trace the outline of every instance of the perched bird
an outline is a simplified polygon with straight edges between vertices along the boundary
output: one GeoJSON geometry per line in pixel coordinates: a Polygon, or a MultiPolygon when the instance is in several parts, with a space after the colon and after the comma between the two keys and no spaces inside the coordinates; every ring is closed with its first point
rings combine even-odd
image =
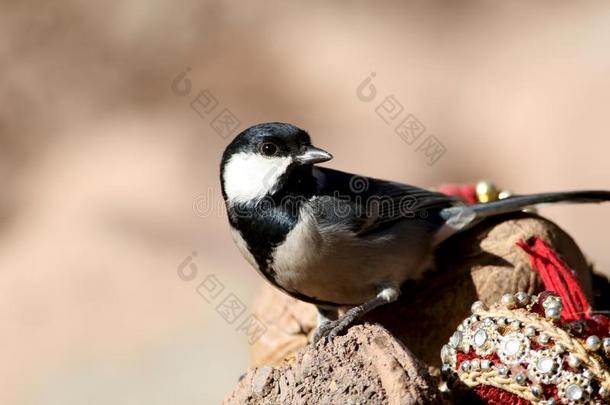
{"type": "Polygon", "coordinates": [[[221,184],[233,238],[244,257],[270,282],[284,292],[298,299],[315,304],[319,312],[319,324],[314,339],[336,336],[362,315],[377,307],[394,301],[399,297],[401,284],[416,278],[431,267],[435,249],[451,235],[467,229],[487,217],[520,210],[535,204],[559,202],[598,202],[610,200],[610,191],[560,192],[518,196],[483,204],[467,205],[447,195],[403,184],[356,175],[313,165],[333,159],[331,154],[312,145],[308,133],[288,123],[266,123],[253,126],[240,133],[226,148],[221,161],[221,184]],[[342,316],[338,316],[339,308],[349,308],[342,316]]]}

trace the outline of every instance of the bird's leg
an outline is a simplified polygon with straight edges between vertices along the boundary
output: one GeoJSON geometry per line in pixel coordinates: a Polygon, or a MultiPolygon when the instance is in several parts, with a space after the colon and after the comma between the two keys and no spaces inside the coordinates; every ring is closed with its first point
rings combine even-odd
{"type": "Polygon", "coordinates": [[[339,315],[337,308],[333,308],[317,306],[318,314],[318,322],[317,326],[319,331],[320,326],[330,323],[328,322],[336,321],[339,315]]]}
{"type": "MultiPolygon", "coordinates": [[[[380,306],[396,301],[401,293],[398,287],[384,287],[373,299],[361,305],[351,308],[344,314],[335,320],[326,319],[325,321],[320,322],[313,339],[314,343],[323,337],[327,337],[330,341],[349,327],[356,320],[372,310],[380,306]]],[[[323,315],[319,311],[321,320],[323,315]]]]}
{"type": "Polygon", "coordinates": [[[320,335],[320,333],[327,329],[327,325],[328,325],[337,320],[338,316],[338,309],[334,308],[330,308],[317,306],[318,314],[318,323],[313,339],[314,342],[316,342],[324,335],[320,335]]]}

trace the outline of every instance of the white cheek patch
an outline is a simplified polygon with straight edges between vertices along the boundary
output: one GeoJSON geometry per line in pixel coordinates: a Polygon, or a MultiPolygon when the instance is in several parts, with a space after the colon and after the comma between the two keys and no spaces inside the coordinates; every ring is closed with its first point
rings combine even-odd
{"type": "Polygon", "coordinates": [[[278,180],[292,162],[292,158],[288,157],[275,157],[269,158],[256,154],[239,153],[232,156],[226,164],[224,170],[224,185],[228,200],[232,203],[239,203],[248,202],[261,199],[268,193],[275,191],[278,180]]]}

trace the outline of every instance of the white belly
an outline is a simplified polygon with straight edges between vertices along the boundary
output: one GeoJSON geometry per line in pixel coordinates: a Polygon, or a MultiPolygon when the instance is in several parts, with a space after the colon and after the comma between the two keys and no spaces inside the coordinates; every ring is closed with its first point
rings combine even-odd
{"type": "Polygon", "coordinates": [[[276,249],[271,266],[275,272],[276,281],[284,288],[321,300],[340,304],[351,305],[359,304],[374,298],[381,288],[388,286],[398,286],[408,279],[418,277],[428,264],[430,249],[420,243],[428,243],[422,235],[412,235],[406,227],[403,231],[399,226],[382,238],[362,239],[349,230],[338,228],[321,228],[312,214],[305,208],[301,210],[299,223],[288,235],[285,242],[276,249]],[[421,253],[413,256],[413,252],[421,253]]]}

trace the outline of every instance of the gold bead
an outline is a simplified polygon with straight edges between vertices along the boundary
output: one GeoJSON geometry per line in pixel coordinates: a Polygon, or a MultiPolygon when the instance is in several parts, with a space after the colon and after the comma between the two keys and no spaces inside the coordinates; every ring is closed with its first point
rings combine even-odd
{"type": "Polygon", "coordinates": [[[477,198],[479,202],[484,203],[493,201],[497,200],[499,195],[499,191],[496,186],[492,183],[487,181],[479,181],[476,186],[476,192],[477,198]]]}

